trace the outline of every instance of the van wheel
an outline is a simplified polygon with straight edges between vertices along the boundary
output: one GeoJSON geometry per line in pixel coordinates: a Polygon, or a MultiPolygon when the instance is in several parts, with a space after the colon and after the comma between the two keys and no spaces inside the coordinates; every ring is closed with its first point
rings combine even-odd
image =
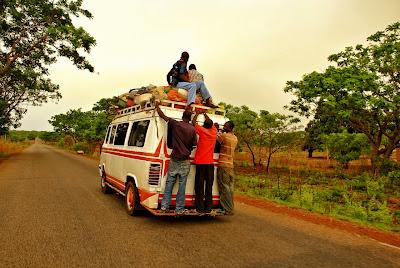
{"type": "Polygon", "coordinates": [[[139,196],[137,188],[133,182],[131,181],[129,181],[126,186],[125,195],[125,204],[126,210],[129,215],[138,215],[138,211],[140,210],[139,196]]]}
{"type": "Polygon", "coordinates": [[[106,175],[104,171],[101,178],[101,191],[105,194],[107,194],[111,192],[113,190],[105,183],[106,175]]]}

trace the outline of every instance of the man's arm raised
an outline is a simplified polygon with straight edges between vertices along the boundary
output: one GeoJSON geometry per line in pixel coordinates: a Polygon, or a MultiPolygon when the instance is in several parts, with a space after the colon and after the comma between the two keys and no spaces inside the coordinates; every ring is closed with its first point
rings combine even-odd
{"type": "Polygon", "coordinates": [[[165,115],[162,111],[159,106],[161,104],[158,102],[156,102],[155,107],[157,111],[157,112],[161,118],[167,122],[168,122],[170,118],[165,115]]]}
{"type": "Polygon", "coordinates": [[[201,112],[197,111],[196,112],[196,113],[192,120],[192,123],[194,127],[197,123],[197,119],[199,114],[201,114],[201,112]]]}

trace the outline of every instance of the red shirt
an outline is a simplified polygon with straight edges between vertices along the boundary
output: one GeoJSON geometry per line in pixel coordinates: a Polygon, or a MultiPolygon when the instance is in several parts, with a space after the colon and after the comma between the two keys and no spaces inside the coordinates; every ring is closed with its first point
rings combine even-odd
{"type": "Polygon", "coordinates": [[[195,164],[213,164],[214,160],[213,158],[214,154],[214,149],[216,141],[217,134],[217,130],[215,126],[213,124],[212,128],[208,129],[196,124],[195,127],[196,133],[198,134],[199,138],[198,142],[195,156],[194,161],[195,164]]]}

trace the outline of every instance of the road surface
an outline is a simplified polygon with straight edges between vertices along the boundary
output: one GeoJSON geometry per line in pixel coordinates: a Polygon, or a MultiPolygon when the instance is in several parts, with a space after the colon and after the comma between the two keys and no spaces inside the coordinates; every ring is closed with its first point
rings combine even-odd
{"type": "Polygon", "coordinates": [[[22,153],[0,163],[0,267],[163,267],[366,267],[400,267],[400,249],[387,246],[371,239],[328,228],[242,204],[237,204],[236,215],[214,218],[159,218],[146,213],[137,217],[128,216],[125,212],[123,198],[115,194],[105,195],[101,193],[96,161],[36,143],[22,153]]]}

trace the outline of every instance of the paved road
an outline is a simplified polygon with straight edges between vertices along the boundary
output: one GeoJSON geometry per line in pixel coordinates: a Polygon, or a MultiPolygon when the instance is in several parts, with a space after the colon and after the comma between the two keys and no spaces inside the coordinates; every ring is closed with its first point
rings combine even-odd
{"type": "Polygon", "coordinates": [[[103,195],[100,190],[96,162],[39,144],[34,144],[22,153],[0,164],[0,267],[115,267],[119,266],[142,267],[154,266],[161,267],[208,267],[212,266],[223,267],[400,267],[400,249],[388,247],[368,238],[357,236],[241,204],[237,204],[237,212],[235,216],[212,219],[196,218],[158,218],[147,214],[137,217],[128,216],[125,212],[123,198],[115,194],[103,195]]]}

